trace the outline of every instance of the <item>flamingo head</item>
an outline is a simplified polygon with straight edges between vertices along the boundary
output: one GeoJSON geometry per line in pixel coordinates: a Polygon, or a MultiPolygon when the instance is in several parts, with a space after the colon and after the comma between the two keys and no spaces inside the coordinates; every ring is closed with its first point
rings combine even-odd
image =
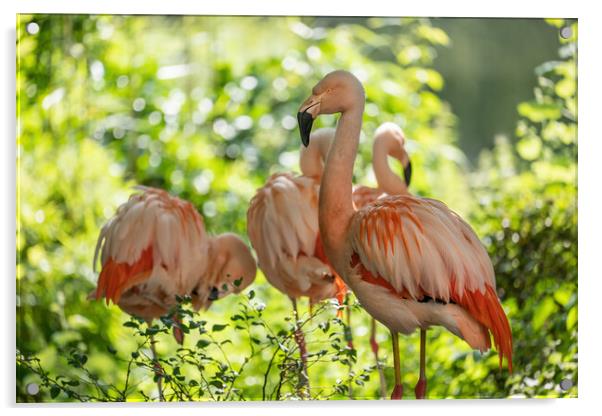
{"type": "Polygon", "coordinates": [[[342,113],[361,104],[361,110],[363,107],[365,98],[363,86],[357,78],[350,72],[341,70],[337,70],[328,74],[313,87],[312,91],[312,95],[304,101],[300,108],[297,116],[301,134],[301,138],[304,145],[308,147],[310,140],[310,135],[313,122],[320,114],[327,114],[342,113]]]}
{"type": "Polygon", "coordinates": [[[406,184],[409,188],[412,174],[412,166],[411,161],[405,147],[406,138],[404,132],[397,124],[390,122],[385,122],[376,129],[375,133],[373,154],[377,153],[376,148],[381,147],[386,148],[389,155],[397,159],[402,165],[404,169],[404,179],[406,184]]]}
{"type": "Polygon", "coordinates": [[[230,233],[224,233],[212,239],[213,253],[214,257],[210,260],[215,264],[214,271],[209,278],[210,282],[209,286],[206,291],[197,291],[206,293],[207,299],[199,299],[200,303],[212,302],[233,293],[239,293],[247,287],[254,281],[257,269],[256,262],[248,247],[241,238],[234,234],[230,233]]]}

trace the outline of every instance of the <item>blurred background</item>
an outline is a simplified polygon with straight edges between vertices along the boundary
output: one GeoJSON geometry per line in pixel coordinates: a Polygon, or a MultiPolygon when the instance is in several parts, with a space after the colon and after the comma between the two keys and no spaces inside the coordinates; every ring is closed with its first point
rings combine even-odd
{"type": "MultiPolygon", "coordinates": [[[[385,18],[20,15],[17,30],[18,187],[17,236],[17,401],[114,400],[156,400],[153,372],[141,365],[132,371],[143,337],[119,308],[85,300],[98,278],[91,265],[98,231],[138,184],[160,187],[191,201],[200,210],[211,233],[233,231],[246,238],[246,208],[255,191],[275,171],[298,171],[299,139],[295,114],[312,86],[329,70],[344,68],[353,71],[365,84],[367,103],[354,183],[375,186],[371,165],[371,138],[378,124],[390,120],[404,128],[413,165],[412,192],[442,200],[470,221],[490,253],[496,272],[499,294],[510,320],[514,336],[514,374],[498,370],[496,351],[481,355],[439,327],[429,330],[428,356],[429,398],[528,397],[575,397],[577,393],[577,25],[575,21],[531,19],[385,18]],[[568,38],[559,37],[560,28],[571,28],[568,38]],[[44,387],[30,395],[31,382],[44,387]]],[[[199,316],[216,332],[208,342],[199,333],[190,337],[188,347],[204,349],[207,379],[200,386],[191,368],[179,367],[174,378],[206,394],[174,396],[174,400],[246,400],[296,398],[295,384],[283,375],[292,356],[276,345],[290,333],[290,301],[258,275],[252,294],[227,297],[199,316]],[[244,303],[264,320],[250,329],[237,326],[236,314],[244,303]]],[[[310,371],[313,399],[379,398],[379,381],[368,342],[369,318],[355,304],[352,326],[336,320],[334,308],[325,307],[309,322],[308,346],[316,354],[310,371]],[[336,335],[352,334],[353,349],[336,335]]],[[[401,338],[404,385],[413,387],[418,377],[418,334],[401,338]]],[[[393,379],[388,332],[380,326],[381,353],[389,386],[393,379]]],[[[160,334],[159,355],[181,362],[183,358],[169,334],[160,334]]],[[[316,126],[335,126],[335,116],[321,117],[316,126]]]]}

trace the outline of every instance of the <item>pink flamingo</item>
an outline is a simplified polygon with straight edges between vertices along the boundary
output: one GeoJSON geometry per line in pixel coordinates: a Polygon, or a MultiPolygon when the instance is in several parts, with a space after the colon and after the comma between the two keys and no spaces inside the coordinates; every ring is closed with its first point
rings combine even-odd
{"type": "MultiPolygon", "coordinates": [[[[440,201],[408,195],[397,195],[381,198],[356,211],[352,201],[352,174],[358,146],[365,101],[364,88],[354,75],[345,71],[335,71],[325,76],[313,89],[311,96],[301,105],[298,116],[302,141],[309,145],[311,127],[314,119],[321,114],[341,113],[334,141],[328,154],[320,190],[319,207],[319,225],[326,255],[335,270],[355,294],[366,311],[390,329],[392,334],[395,375],[395,385],[391,398],[400,400],[403,394],[399,357],[398,333],[410,334],[418,328],[424,330],[433,325],[441,325],[482,353],[491,347],[490,332],[498,352],[501,366],[505,356],[512,371],[512,338],[510,326],[496,293],[496,285],[493,267],[485,249],[472,229],[464,220],[440,201]]],[[[426,391],[424,332],[421,333],[420,376],[415,392],[417,398],[424,398],[426,391]]]]}
{"type": "MultiPolygon", "coordinates": [[[[256,263],[247,245],[236,235],[227,233],[212,237],[207,235],[202,218],[191,203],[172,196],[160,189],[138,186],[139,192],[130,196],[129,200],[118,208],[116,214],[102,227],[96,246],[94,258],[94,268],[100,253],[102,267],[96,289],[89,297],[95,299],[105,298],[107,305],[111,301],[129,314],[143,318],[147,323],[166,314],[176,303],[176,296],[190,295],[195,310],[208,308],[212,302],[231,293],[238,293],[252,283],[256,274],[256,263]]],[[[183,334],[177,323],[179,318],[175,316],[174,336],[179,343],[183,344],[183,334]]],[[[155,342],[151,336],[151,349],[157,369],[155,342]]],[[[158,384],[161,399],[162,392],[159,378],[158,384]]]]}
{"type": "MultiPolygon", "coordinates": [[[[334,273],[323,252],[318,225],[318,195],[324,160],[333,137],[333,129],[320,129],[312,134],[312,145],[301,150],[300,167],[303,174],[298,176],[290,173],[277,173],[271,176],[263,187],[259,189],[251,201],[247,214],[248,236],[258,258],[258,264],[271,284],[291,299],[295,320],[298,320],[297,299],[302,296],[309,297],[310,305],[325,299],[336,297],[341,305],[347,289],[341,279],[334,273]]],[[[302,331],[297,327],[295,338],[298,345],[303,365],[302,374],[304,385],[309,386],[307,371],[307,352],[302,331]]]]}

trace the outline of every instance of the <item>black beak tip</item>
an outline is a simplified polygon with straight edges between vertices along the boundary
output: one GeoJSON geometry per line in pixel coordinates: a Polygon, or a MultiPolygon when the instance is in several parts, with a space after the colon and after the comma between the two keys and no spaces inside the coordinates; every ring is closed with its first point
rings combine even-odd
{"type": "Polygon", "coordinates": [[[297,116],[300,132],[302,142],[305,147],[309,146],[311,129],[313,124],[313,118],[311,114],[307,112],[298,112],[297,116]]]}
{"type": "Polygon", "coordinates": [[[302,144],[306,147],[310,146],[309,145],[309,137],[307,136],[302,135],[301,140],[302,138],[302,144]]]}
{"type": "Polygon", "coordinates": [[[410,185],[412,173],[412,167],[411,160],[408,159],[408,164],[404,169],[404,178],[407,186],[409,187],[410,185]]]}
{"type": "Polygon", "coordinates": [[[212,287],[209,294],[208,299],[210,301],[214,301],[218,299],[219,295],[219,291],[217,287],[212,287]]]}

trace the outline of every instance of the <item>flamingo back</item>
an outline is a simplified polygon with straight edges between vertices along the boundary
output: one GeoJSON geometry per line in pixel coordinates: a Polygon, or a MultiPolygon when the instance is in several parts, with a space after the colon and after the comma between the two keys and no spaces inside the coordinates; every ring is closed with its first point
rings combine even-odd
{"type": "Polygon", "coordinates": [[[379,198],[388,195],[379,189],[361,185],[354,187],[352,195],[353,201],[354,206],[356,210],[360,209],[364,207],[368,204],[378,199],[379,198]]]}

